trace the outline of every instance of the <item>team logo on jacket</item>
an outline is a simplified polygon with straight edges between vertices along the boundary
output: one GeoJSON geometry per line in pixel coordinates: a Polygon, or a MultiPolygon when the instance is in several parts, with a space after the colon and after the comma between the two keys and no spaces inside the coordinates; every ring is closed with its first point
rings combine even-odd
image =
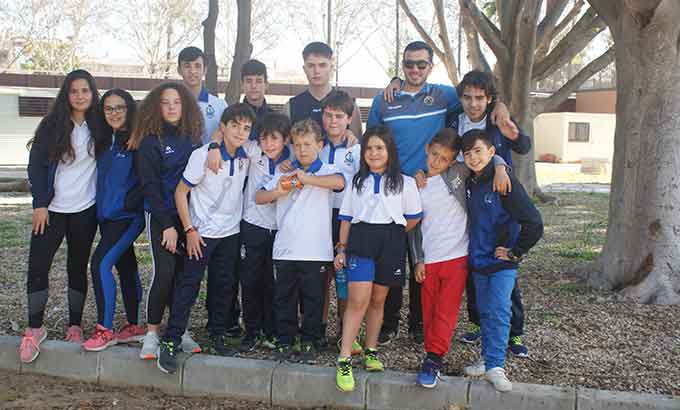
{"type": "Polygon", "coordinates": [[[430,106],[432,106],[434,103],[434,97],[433,97],[429,95],[425,97],[423,101],[425,105],[430,106]]]}
{"type": "Polygon", "coordinates": [[[175,152],[171,146],[165,146],[165,150],[164,150],[166,155],[173,154],[175,152]]]}
{"type": "Polygon", "coordinates": [[[206,114],[207,118],[211,119],[214,118],[215,112],[215,111],[212,105],[210,104],[208,104],[206,108],[206,114]]]}
{"type": "Polygon", "coordinates": [[[402,105],[395,105],[393,106],[387,106],[387,110],[394,110],[399,109],[403,107],[402,105]]]}
{"type": "Polygon", "coordinates": [[[494,193],[486,193],[484,197],[484,202],[487,204],[492,204],[494,200],[494,193]]]}
{"type": "Polygon", "coordinates": [[[456,177],[450,180],[451,186],[455,189],[456,189],[462,184],[462,180],[460,177],[460,175],[456,175],[456,177]]]}
{"type": "Polygon", "coordinates": [[[355,162],[354,161],[353,155],[351,151],[348,151],[345,156],[345,162],[347,165],[351,165],[355,162]]]}

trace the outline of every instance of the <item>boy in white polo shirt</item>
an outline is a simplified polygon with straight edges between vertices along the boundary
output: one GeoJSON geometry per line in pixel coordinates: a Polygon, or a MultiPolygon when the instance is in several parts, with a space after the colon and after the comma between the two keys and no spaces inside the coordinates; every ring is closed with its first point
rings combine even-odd
{"type": "Polygon", "coordinates": [[[217,175],[206,168],[208,149],[207,144],[194,151],[190,157],[182,178],[176,189],[175,196],[178,212],[186,234],[186,253],[184,270],[176,285],[170,318],[160,348],[158,367],[166,373],[175,373],[177,366],[176,353],[188,321],[191,309],[199,292],[200,285],[206,266],[221,274],[213,276],[214,282],[210,284],[218,296],[210,301],[209,318],[212,347],[218,355],[234,353],[224,345],[224,338],[226,318],[230,316],[234,276],[238,260],[240,241],[239,235],[243,204],[243,189],[249,166],[247,155],[241,146],[247,141],[255,116],[251,108],[244,104],[235,104],[223,112],[220,125],[223,140],[219,148],[224,163],[217,175]],[[191,199],[186,199],[191,192],[191,199]]]}
{"type": "MultiPolygon", "coordinates": [[[[324,142],[324,146],[319,155],[322,162],[326,164],[335,165],[344,176],[346,186],[350,185],[352,179],[359,169],[361,149],[360,144],[349,145],[346,136],[346,132],[352,121],[352,115],[354,108],[354,101],[346,92],[339,90],[333,90],[321,103],[323,128],[327,136],[324,142]]],[[[345,191],[333,193],[332,205],[333,209],[332,218],[332,234],[333,244],[338,243],[339,237],[340,222],[338,216],[345,191]]],[[[331,269],[324,289],[325,297],[323,316],[322,341],[326,340],[326,327],[330,302],[330,281],[334,278],[335,270],[331,269]]],[[[345,301],[337,298],[338,325],[335,333],[339,339],[342,334],[341,325],[342,316],[344,312],[345,301]]],[[[353,347],[356,355],[361,352],[361,347],[357,342],[353,347]]]]}
{"type": "Polygon", "coordinates": [[[308,119],[297,123],[292,127],[291,134],[296,160],[292,162],[296,170],[286,175],[278,174],[256,196],[257,203],[262,204],[276,201],[276,218],[278,230],[273,247],[273,256],[275,271],[275,291],[274,304],[276,328],[278,338],[277,357],[281,361],[290,358],[294,339],[298,332],[298,300],[304,307],[301,334],[301,362],[314,363],[316,345],[321,337],[322,313],[324,298],[324,284],[333,259],[332,230],[331,218],[332,212],[332,190],[343,191],[346,181],[335,165],[323,164],[318,157],[324,142],[320,128],[315,121],[308,119]]]}
{"type": "Polygon", "coordinates": [[[288,117],[278,113],[267,113],[259,123],[259,135],[257,141],[249,140],[244,147],[250,159],[249,174],[245,192],[243,218],[241,222],[241,257],[239,267],[239,276],[242,294],[243,318],[246,333],[238,349],[243,352],[251,351],[260,345],[271,349],[275,348],[274,315],[273,307],[274,285],[272,250],[275,236],[277,232],[276,217],[276,207],[275,203],[259,204],[255,202],[256,193],[274,178],[278,165],[285,161],[292,159],[292,151],[288,144],[291,125],[288,117]]]}

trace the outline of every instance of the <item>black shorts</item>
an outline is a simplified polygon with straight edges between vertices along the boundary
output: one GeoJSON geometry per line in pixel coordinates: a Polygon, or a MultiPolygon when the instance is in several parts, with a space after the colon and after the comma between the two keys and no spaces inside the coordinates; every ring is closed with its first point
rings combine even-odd
{"type": "Polygon", "coordinates": [[[405,264],[405,249],[404,244],[406,240],[405,226],[397,224],[369,224],[361,222],[352,225],[350,231],[347,250],[348,256],[354,255],[373,259],[375,267],[374,283],[389,287],[404,286],[406,273],[405,264]]]}

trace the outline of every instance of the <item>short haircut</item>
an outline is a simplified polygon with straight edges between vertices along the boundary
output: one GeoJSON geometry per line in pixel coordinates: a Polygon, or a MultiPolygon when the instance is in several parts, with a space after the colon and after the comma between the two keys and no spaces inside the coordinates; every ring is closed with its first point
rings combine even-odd
{"type": "Polygon", "coordinates": [[[292,126],[290,133],[292,138],[299,136],[308,134],[312,134],[317,142],[320,142],[324,140],[320,127],[316,121],[308,118],[297,122],[292,126]]]}
{"type": "Polygon", "coordinates": [[[195,60],[201,56],[204,66],[207,62],[206,57],[202,50],[198,48],[193,46],[189,46],[180,51],[178,58],[178,65],[181,65],[182,62],[191,62],[195,60]]]}
{"type": "Polygon", "coordinates": [[[311,42],[305,46],[302,53],[303,59],[307,59],[308,56],[313,54],[322,56],[331,59],[333,54],[333,50],[326,43],[320,42],[311,42]]]}
{"type": "Polygon", "coordinates": [[[477,129],[473,129],[465,133],[462,137],[462,149],[464,153],[469,151],[473,148],[477,141],[481,141],[483,143],[488,147],[493,146],[493,143],[488,133],[484,130],[477,129]]]}
{"type": "Polygon", "coordinates": [[[252,108],[248,104],[244,103],[237,103],[227,107],[222,114],[220,122],[226,124],[230,121],[248,120],[252,125],[255,122],[256,116],[252,108]]]}
{"type": "Polygon", "coordinates": [[[344,112],[351,117],[353,113],[354,109],[354,101],[347,92],[340,90],[334,90],[327,96],[322,100],[321,105],[323,111],[327,108],[340,110],[344,112]]]}
{"type": "Polygon", "coordinates": [[[449,149],[455,153],[457,153],[460,149],[461,143],[460,138],[458,134],[455,129],[449,128],[444,128],[439,131],[435,135],[431,141],[430,146],[437,144],[449,149]]]}
{"type": "Polygon", "coordinates": [[[495,77],[491,73],[478,70],[473,70],[465,74],[463,78],[456,88],[458,96],[462,97],[466,86],[483,90],[485,94],[493,99],[497,96],[497,91],[495,77]]]}
{"type": "Polygon", "coordinates": [[[404,57],[406,53],[406,52],[410,52],[422,50],[427,50],[429,57],[429,61],[432,62],[433,60],[433,49],[426,43],[422,41],[413,41],[406,46],[404,50],[404,57]]]}
{"type": "Polygon", "coordinates": [[[264,76],[264,80],[267,81],[267,69],[265,64],[260,61],[255,59],[251,59],[246,62],[242,65],[241,72],[241,80],[243,80],[245,76],[260,75],[264,76]]]}
{"type": "Polygon", "coordinates": [[[290,120],[286,115],[279,113],[268,113],[263,117],[262,121],[259,125],[259,129],[260,128],[258,137],[262,137],[268,135],[273,135],[274,132],[278,132],[282,135],[284,139],[290,136],[291,129],[291,125],[290,120]]]}

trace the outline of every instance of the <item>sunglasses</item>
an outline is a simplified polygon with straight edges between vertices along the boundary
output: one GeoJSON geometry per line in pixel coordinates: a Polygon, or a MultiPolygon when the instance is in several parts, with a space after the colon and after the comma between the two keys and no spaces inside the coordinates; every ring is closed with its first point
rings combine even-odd
{"type": "Polygon", "coordinates": [[[432,64],[429,61],[425,60],[403,60],[403,66],[408,69],[412,69],[416,67],[420,70],[424,70],[429,66],[432,64]]]}

